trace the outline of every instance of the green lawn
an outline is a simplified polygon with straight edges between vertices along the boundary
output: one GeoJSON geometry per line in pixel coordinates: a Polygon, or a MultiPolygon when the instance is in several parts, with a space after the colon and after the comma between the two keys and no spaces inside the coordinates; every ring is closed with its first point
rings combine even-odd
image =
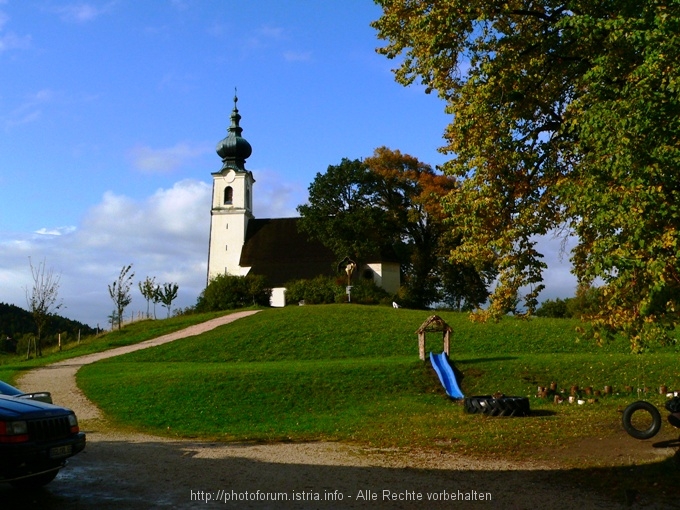
{"type": "MultiPolygon", "coordinates": [[[[430,314],[422,311],[349,305],[272,308],[199,336],[86,366],[78,374],[79,385],[115,421],[160,434],[214,439],[267,441],[321,439],[354,441],[377,446],[426,446],[439,443],[456,452],[533,455],[539,447],[548,449],[588,434],[603,437],[620,430],[618,409],[637,397],[624,392],[624,386],[657,388],[661,384],[680,388],[675,347],[641,355],[631,355],[622,339],[600,348],[577,338],[578,321],[541,319],[524,320],[509,318],[497,324],[472,324],[465,314],[440,313],[453,328],[451,357],[464,375],[461,388],[469,396],[499,391],[509,395],[530,396],[534,416],[522,419],[492,419],[464,414],[462,407],[448,399],[428,363],[419,361],[416,330],[430,314]],[[600,389],[607,385],[614,387],[615,395],[599,397],[599,403],[582,406],[562,404],[534,397],[537,386],[548,386],[553,380],[564,389],[575,385],[600,389]]],[[[428,350],[442,351],[441,334],[428,334],[428,350]]],[[[650,391],[648,398],[660,405],[664,398],[650,391]]]]}
{"type": "MultiPolygon", "coordinates": [[[[619,411],[640,397],[662,406],[664,399],[656,390],[661,384],[679,390],[678,346],[659,348],[641,355],[630,354],[627,342],[621,338],[601,347],[580,338],[575,329],[583,325],[574,320],[507,318],[498,323],[475,324],[464,313],[439,313],[452,327],[451,358],[464,375],[461,385],[465,395],[482,395],[497,392],[530,397],[532,416],[524,418],[497,418],[465,414],[461,405],[448,399],[429,363],[419,360],[416,330],[430,316],[430,312],[343,304],[267,309],[204,334],[89,365],[78,371],[78,384],[117,424],[161,435],[225,441],[286,441],[335,440],[379,447],[427,448],[444,454],[495,457],[549,459],[559,456],[572,486],[594,486],[620,499],[623,487],[678,500],[677,469],[673,459],[634,466],[627,456],[607,463],[581,456],[561,456],[586,440],[635,441],[622,434],[619,411]],[[601,388],[612,385],[614,393],[584,406],[536,398],[537,386],[549,386],[553,380],[568,393],[570,386],[601,388]],[[650,389],[640,396],[626,391],[625,386],[650,389]]],[[[206,314],[135,323],[117,331],[66,346],[62,352],[47,349],[44,357],[26,361],[20,356],[0,356],[0,379],[13,383],[21,372],[62,359],[147,340],[222,315],[206,314]]],[[[427,336],[428,351],[442,352],[442,334],[432,333],[427,336]]]]}
{"type": "Polygon", "coordinates": [[[226,312],[218,312],[175,317],[165,320],[143,320],[126,325],[123,329],[110,332],[93,337],[84,338],[81,342],[72,342],[63,346],[60,352],[56,346],[43,348],[43,357],[26,359],[25,355],[0,354],[0,380],[14,384],[21,372],[64,359],[107,350],[113,348],[137,343],[180,330],[225,314],[226,312]]]}

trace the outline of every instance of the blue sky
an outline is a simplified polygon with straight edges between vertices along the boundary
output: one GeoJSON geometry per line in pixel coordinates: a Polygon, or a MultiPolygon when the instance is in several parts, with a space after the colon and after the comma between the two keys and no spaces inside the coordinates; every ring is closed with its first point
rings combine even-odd
{"type": "MultiPolygon", "coordinates": [[[[318,1],[257,0],[237,2],[218,0],[80,0],[0,0],[0,301],[26,307],[25,289],[31,282],[29,256],[34,264],[43,260],[61,276],[60,296],[64,303],[63,315],[94,325],[104,324],[113,307],[107,289],[124,265],[132,263],[138,281],[153,275],[159,283],[174,281],[180,285],[177,307],[193,306],[206,281],[211,175],[221,167],[214,147],[226,134],[236,86],[243,133],[254,149],[246,165],[255,175],[254,212],[259,218],[296,216],[295,208],[306,200],[307,188],[317,174],[344,158],[364,158],[383,145],[412,155],[434,166],[447,158],[437,151],[448,119],[441,101],[418,86],[405,88],[395,82],[391,70],[396,64],[374,52],[381,45],[369,23],[380,16],[380,8],[368,0],[318,1]]],[[[557,258],[558,241],[542,240],[550,266],[545,297],[572,295],[574,286],[567,262],[557,258]]],[[[145,303],[135,286],[129,314],[145,309],[145,303]]]]}

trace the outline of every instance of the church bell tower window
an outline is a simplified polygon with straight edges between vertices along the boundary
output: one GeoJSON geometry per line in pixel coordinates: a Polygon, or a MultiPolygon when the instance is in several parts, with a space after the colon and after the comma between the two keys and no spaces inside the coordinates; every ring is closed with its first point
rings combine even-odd
{"type": "Polygon", "coordinates": [[[224,204],[232,204],[233,200],[233,189],[231,186],[227,186],[224,191],[224,204]]]}

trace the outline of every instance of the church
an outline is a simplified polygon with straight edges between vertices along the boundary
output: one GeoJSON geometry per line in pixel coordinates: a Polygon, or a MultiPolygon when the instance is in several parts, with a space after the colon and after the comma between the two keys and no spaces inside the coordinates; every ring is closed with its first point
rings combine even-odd
{"type": "MultiPolygon", "coordinates": [[[[256,219],[253,213],[253,198],[255,179],[252,172],[245,168],[245,161],[252,153],[251,145],[242,136],[241,117],[237,108],[238,99],[234,96],[234,104],[227,136],[217,144],[216,152],[223,162],[219,171],[212,173],[213,180],[208,262],[208,281],[220,274],[243,276],[250,274],[265,276],[272,289],[271,306],[285,306],[285,283],[299,279],[311,279],[320,275],[329,276],[338,275],[338,257],[321,243],[310,239],[296,228],[299,218],[256,219]]],[[[364,264],[352,277],[371,279],[391,294],[396,293],[400,285],[400,266],[398,261],[381,259],[364,264]]]]}

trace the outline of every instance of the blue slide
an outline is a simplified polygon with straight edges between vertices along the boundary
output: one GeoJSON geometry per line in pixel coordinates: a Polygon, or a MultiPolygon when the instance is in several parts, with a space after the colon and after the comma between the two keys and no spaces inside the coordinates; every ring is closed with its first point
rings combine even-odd
{"type": "Polygon", "coordinates": [[[445,389],[448,396],[455,399],[462,399],[464,396],[458,385],[452,366],[451,366],[445,353],[435,354],[431,352],[430,357],[431,362],[441,382],[445,389]]]}

